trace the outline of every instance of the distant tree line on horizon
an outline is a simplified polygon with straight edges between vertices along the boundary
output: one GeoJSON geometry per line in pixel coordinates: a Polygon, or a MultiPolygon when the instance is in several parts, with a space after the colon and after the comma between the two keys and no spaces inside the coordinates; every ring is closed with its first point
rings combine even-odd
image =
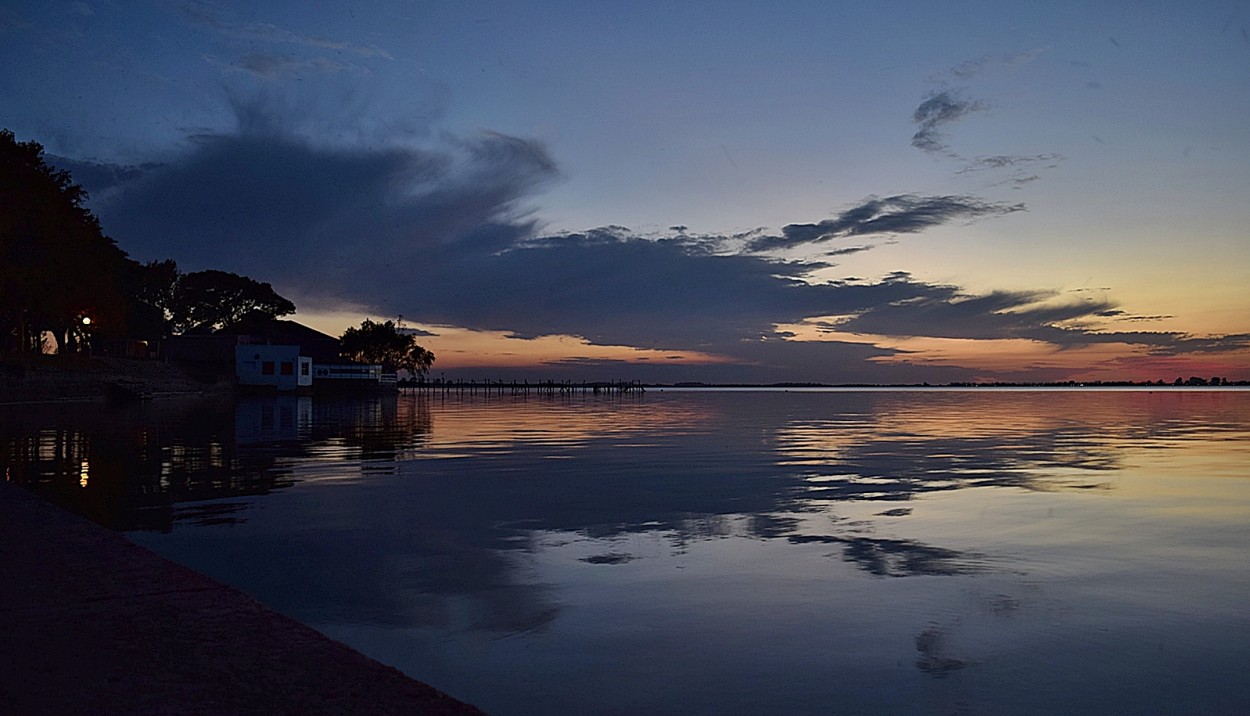
{"type": "MultiPolygon", "coordinates": [[[[296,306],[266,283],[233,273],[211,269],[183,274],[173,259],[143,263],[131,259],[103,229],[98,219],[85,205],[87,191],[73,182],[70,173],[47,165],[42,145],[34,141],[18,142],[11,130],[0,130],[0,356],[21,357],[44,353],[46,336],[51,336],[60,355],[87,352],[95,340],[126,339],[154,343],[173,335],[212,332],[257,319],[273,319],[296,312],[296,306]]],[[[390,370],[402,367],[422,376],[432,365],[435,356],[417,344],[415,338],[390,321],[381,324],[366,320],[359,329],[351,328],[342,336],[344,357],[383,364],[390,370]]]]}

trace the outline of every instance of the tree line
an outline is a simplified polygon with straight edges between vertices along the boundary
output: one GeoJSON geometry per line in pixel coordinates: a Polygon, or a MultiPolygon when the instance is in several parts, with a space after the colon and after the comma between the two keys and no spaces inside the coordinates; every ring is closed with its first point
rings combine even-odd
{"type": "MultiPolygon", "coordinates": [[[[20,357],[44,352],[45,336],[51,335],[60,354],[83,352],[97,339],[135,339],[154,343],[171,335],[213,332],[259,317],[275,318],[294,313],[297,307],[266,283],[218,269],[183,273],[172,259],[143,263],[133,260],[104,231],[97,217],[85,206],[87,192],[73,181],[69,172],[47,165],[42,145],[34,141],[18,142],[11,130],[0,130],[0,355],[20,357]]],[[[376,323],[366,319],[359,329],[351,328],[341,337],[344,357],[425,374],[435,357],[392,322],[376,323]]]]}

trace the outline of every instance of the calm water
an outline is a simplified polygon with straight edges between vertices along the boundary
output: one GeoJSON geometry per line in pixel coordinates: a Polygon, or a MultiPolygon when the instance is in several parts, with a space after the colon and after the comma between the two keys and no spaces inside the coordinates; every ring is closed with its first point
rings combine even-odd
{"type": "Polygon", "coordinates": [[[494,714],[775,713],[801,714],[1248,713],[1250,702],[1250,391],[935,391],[648,392],[644,397],[502,398],[411,397],[339,403],[306,398],[257,399],[225,404],[169,403],[119,410],[103,406],[0,408],[0,460],[6,475],[129,535],[137,542],[255,595],[275,608],[494,714]]]}

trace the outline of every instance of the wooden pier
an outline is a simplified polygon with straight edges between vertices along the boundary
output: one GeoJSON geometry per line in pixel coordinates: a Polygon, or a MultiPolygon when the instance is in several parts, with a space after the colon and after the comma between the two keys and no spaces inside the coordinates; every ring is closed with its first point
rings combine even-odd
{"type": "Polygon", "coordinates": [[[638,381],[583,382],[565,381],[518,382],[483,380],[436,380],[421,382],[401,382],[398,389],[402,392],[420,394],[443,394],[498,396],[506,395],[521,396],[535,395],[546,396],[573,395],[622,395],[641,394],[645,392],[644,386],[638,381]]]}

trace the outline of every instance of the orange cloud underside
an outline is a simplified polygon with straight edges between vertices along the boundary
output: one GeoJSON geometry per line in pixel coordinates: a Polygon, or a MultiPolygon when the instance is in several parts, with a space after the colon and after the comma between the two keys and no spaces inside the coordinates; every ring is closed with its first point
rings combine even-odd
{"type": "Polygon", "coordinates": [[[581,337],[565,335],[547,335],[530,338],[519,338],[502,331],[480,331],[457,327],[435,326],[419,326],[435,335],[421,338],[421,343],[436,354],[439,368],[498,367],[519,367],[551,364],[570,361],[620,361],[638,363],[692,364],[708,364],[731,362],[727,358],[702,352],[658,350],[621,346],[593,344],[581,337]]]}
{"type": "Polygon", "coordinates": [[[1171,356],[1150,354],[1147,347],[1122,343],[1103,343],[1067,348],[1027,339],[967,339],[888,336],[827,332],[811,324],[802,323],[778,326],[778,330],[795,333],[790,340],[809,341],[835,341],[868,344],[900,352],[871,359],[878,364],[957,367],[985,371],[985,380],[1001,379],[1003,374],[1060,371],[1068,375],[1070,380],[1170,380],[1179,376],[1244,378],[1250,370],[1250,352],[1245,351],[1171,356]]]}
{"type": "MultiPolygon", "coordinates": [[[[439,326],[410,323],[406,325],[434,334],[417,339],[422,346],[434,352],[436,358],[435,371],[463,368],[520,368],[579,361],[621,361],[625,362],[699,365],[733,362],[726,357],[696,351],[660,350],[622,346],[592,344],[583,337],[568,335],[547,335],[524,339],[505,331],[483,331],[451,326],[439,326]]],[[[347,327],[359,324],[363,317],[354,313],[301,314],[297,317],[301,322],[331,335],[340,335],[347,327]]]]}

